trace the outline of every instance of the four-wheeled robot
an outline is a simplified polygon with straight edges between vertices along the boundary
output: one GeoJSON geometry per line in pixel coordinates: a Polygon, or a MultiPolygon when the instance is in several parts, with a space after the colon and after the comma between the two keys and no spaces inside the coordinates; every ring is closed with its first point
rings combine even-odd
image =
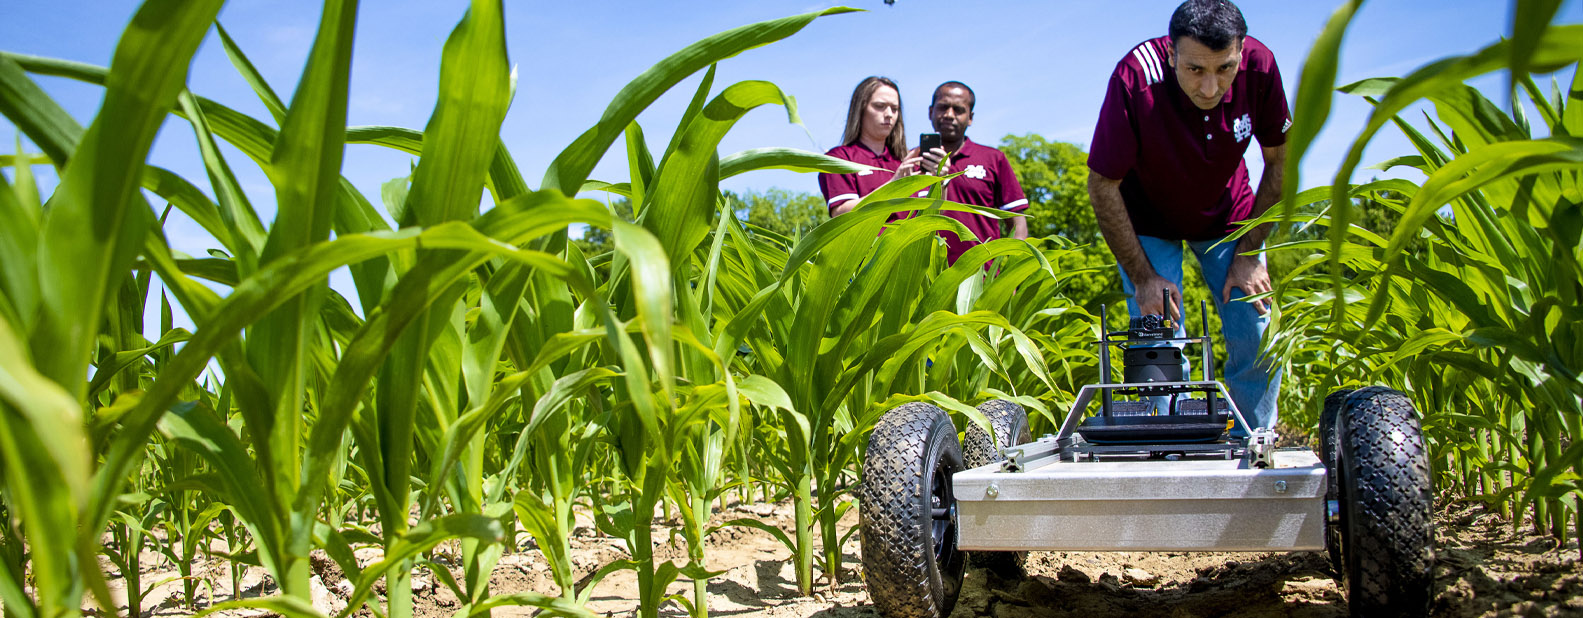
{"type": "Polygon", "coordinates": [[[1354,616],[1427,615],[1434,557],[1430,468],[1417,414],[1406,395],[1380,386],[1335,392],[1326,398],[1320,422],[1320,450],[1277,447],[1273,428],[1251,427],[1215,374],[1211,337],[1176,337],[1172,323],[1157,316],[1143,316],[1123,331],[1103,332],[1099,342],[1100,382],[1082,387],[1058,432],[1033,441],[1024,409],[1001,399],[978,406],[994,433],[968,422],[962,443],[947,413],[927,403],[909,403],[887,412],[868,441],[860,490],[862,565],[871,600],[887,618],[934,618],[950,615],[969,562],[1006,573],[1018,573],[1028,551],[1327,551],[1354,616]],[[1182,353],[1197,346],[1201,381],[1183,375],[1182,353]],[[1112,382],[1111,355],[1118,348],[1123,356],[1123,381],[1112,382]]]}

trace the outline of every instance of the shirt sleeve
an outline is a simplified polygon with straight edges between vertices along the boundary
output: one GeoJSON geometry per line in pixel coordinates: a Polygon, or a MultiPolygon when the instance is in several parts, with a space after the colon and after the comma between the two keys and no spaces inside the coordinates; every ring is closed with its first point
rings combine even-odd
{"type": "Polygon", "coordinates": [[[1013,168],[1003,153],[999,153],[997,177],[997,205],[1002,210],[1021,213],[1028,208],[1028,201],[1013,168]]]}
{"type": "Polygon", "coordinates": [[[1112,74],[1092,140],[1088,160],[1090,169],[1106,178],[1121,179],[1133,168],[1136,161],[1138,144],[1132,121],[1131,98],[1119,68],[1112,74]]]}
{"type": "MultiPolygon", "coordinates": [[[[861,196],[857,181],[856,174],[837,174],[819,173],[819,183],[821,192],[826,202],[828,211],[834,216],[833,210],[836,205],[845,201],[859,199],[861,196]]],[[[834,157],[850,161],[849,157],[844,157],[836,148],[825,154],[834,157]]]]}
{"type": "Polygon", "coordinates": [[[1286,141],[1286,133],[1291,121],[1282,79],[1272,54],[1267,59],[1268,65],[1267,70],[1263,72],[1263,91],[1257,104],[1256,113],[1258,118],[1255,122],[1255,135],[1261,147],[1267,148],[1283,145],[1286,141]]]}

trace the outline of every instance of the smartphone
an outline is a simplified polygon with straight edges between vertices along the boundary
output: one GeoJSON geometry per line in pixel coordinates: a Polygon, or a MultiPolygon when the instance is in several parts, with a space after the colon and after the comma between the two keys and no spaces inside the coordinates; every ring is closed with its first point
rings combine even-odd
{"type": "Polygon", "coordinates": [[[921,133],[919,143],[919,151],[920,155],[927,152],[932,149],[942,147],[941,135],[937,133],[921,133]]]}

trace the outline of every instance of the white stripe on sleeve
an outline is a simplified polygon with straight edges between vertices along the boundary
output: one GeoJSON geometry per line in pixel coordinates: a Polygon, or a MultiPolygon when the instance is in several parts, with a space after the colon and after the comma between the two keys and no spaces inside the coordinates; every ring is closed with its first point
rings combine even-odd
{"type": "Polygon", "coordinates": [[[1163,73],[1163,69],[1165,65],[1161,60],[1155,50],[1153,45],[1146,43],[1143,46],[1146,54],[1150,56],[1153,61],[1152,65],[1155,76],[1154,82],[1162,81],[1164,77],[1163,73]]]}
{"type": "Polygon", "coordinates": [[[1028,201],[1027,199],[1018,199],[999,208],[1002,210],[1011,210],[1017,208],[1021,206],[1027,205],[1028,201]]]}
{"type": "Polygon", "coordinates": [[[842,194],[831,198],[827,201],[827,206],[833,206],[839,202],[849,200],[855,200],[859,198],[859,195],[855,193],[850,193],[846,194],[842,194]]]}
{"type": "Polygon", "coordinates": [[[1141,47],[1133,49],[1133,56],[1138,60],[1148,82],[1153,84],[1156,80],[1150,69],[1150,64],[1149,60],[1144,54],[1141,47]]]}

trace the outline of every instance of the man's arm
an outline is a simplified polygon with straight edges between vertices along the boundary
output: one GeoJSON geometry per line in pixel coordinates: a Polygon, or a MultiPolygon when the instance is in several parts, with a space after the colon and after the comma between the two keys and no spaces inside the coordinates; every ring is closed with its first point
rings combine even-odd
{"type": "Polygon", "coordinates": [[[1088,187],[1090,197],[1102,235],[1127,277],[1134,283],[1136,300],[1143,315],[1171,315],[1179,320],[1181,295],[1175,284],[1159,276],[1149,261],[1137,237],[1119,189],[1121,181],[1103,176],[1090,169],[1088,187]],[[1153,291],[1168,288],[1173,307],[1161,307],[1161,297],[1153,291]]]}
{"type": "MultiPolygon", "coordinates": [[[[1286,144],[1273,147],[1261,147],[1264,163],[1264,168],[1256,194],[1251,217],[1256,218],[1260,217],[1281,198],[1284,176],[1284,162],[1286,154],[1286,144]]],[[[1272,230],[1272,224],[1266,223],[1251,230],[1239,239],[1238,252],[1255,250],[1261,247],[1272,230]]]]}
{"type": "Polygon", "coordinates": [[[1011,238],[1020,239],[1026,240],[1029,236],[1029,230],[1026,216],[1018,216],[1011,219],[1012,229],[1011,238]]]}
{"type": "MultiPolygon", "coordinates": [[[[1262,294],[1271,291],[1272,287],[1266,266],[1257,255],[1242,255],[1248,252],[1260,250],[1272,229],[1272,224],[1266,223],[1249,230],[1239,239],[1236,250],[1238,254],[1232,261],[1222,291],[1223,302],[1228,302],[1233,298],[1232,289],[1237,288],[1245,295],[1262,294]]],[[[1284,175],[1285,144],[1272,147],[1261,147],[1264,163],[1264,167],[1256,194],[1251,218],[1260,217],[1274,204],[1280,200],[1284,175]]],[[[1261,315],[1267,313],[1272,303],[1268,298],[1253,302],[1254,308],[1261,315]]]]}

